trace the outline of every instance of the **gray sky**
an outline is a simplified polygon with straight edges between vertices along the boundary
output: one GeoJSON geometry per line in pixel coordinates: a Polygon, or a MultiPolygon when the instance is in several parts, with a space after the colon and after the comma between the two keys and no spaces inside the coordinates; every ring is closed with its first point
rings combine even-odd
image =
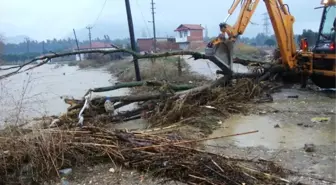
{"type": "MultiPolygon", "coordinates": [[[[36,40],[40,40],[72,36],[72,28],[84,31],[87,25],[96,23],[93,32],[94,37],[103,37],[103,32],[111,28],[120,27],[124,28],[117,31],[109,31],[110,38],[121,37],[128,37],[127,22],[125,4],[125,0],[108,0],[97,22],[96,20],[101,10],[105,0],[1,0],[0,5],[0,33],[8,37],[19,35],[26,35],[36,40]]],[[[156,15],[157,31],[159,36],[172,35],[175,28],[182,23],[207,25],[209,32],[209,36],[214,36],[218,34],[218,24],[223,21],[227,14],[228,9],[232,3],[232,0],[154,0],[156,4],[156,15]]],[[[314,10],[314,7],[320,6],[320,0],[283,0],[289,5],[291,13],[295,16],[294,32],[299,33],[305,28],[317,30],[319,25],[321,14],[321,10],[314,10]]],[[[152,25],[147,21],[151,20],[150,4],[150,0],[130,0],[135,28],[137,37],[144,31],[152,33],[152,25]]],[[[263,18],[262,13],[267,12],[263,0],[261,0],[256,12],[252,18],[252,22],[261,25],[249,25],[243,36],[254,36],[259,32],[263,31],[263,18]]],[[[229,23],[233,24],[235,20],[238,8],[236,14],[230,18],[229,23]]]]}

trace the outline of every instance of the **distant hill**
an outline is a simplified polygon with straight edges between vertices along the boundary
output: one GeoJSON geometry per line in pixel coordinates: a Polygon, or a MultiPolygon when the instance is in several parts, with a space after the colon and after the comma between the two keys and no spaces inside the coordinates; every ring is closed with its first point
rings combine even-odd
{"type": "Polygon", "coordinates": [[[5,37],[4,42],[5,43],[10,43],[17,44],[25,41],[25,38],[29,37],[25,35],[16,35],[18,36],[9,37],[5,37]]]}
{"type": "MultiPolygon", "coordinates": [[[[99,37],[99,38],[103,38],[104,35],[109,35],[110,39],[116,39],[129,38],[129,32],[128,25],[125,21],[125,23],[108,23],[104,22],[106,23],[100,23],[96,24],[92,30],[91,29],[92,39],[99,37]]],[[[147,28],[141,24],[135,24],[134,27],[135,36],[136,38],[145,36],[150,37],[152,34],[152,29],[151,24],[148,24],[148,28],[147,28]]],[[[162,25],[158,24],[157,27],[157,36],[160,37],[173,36],[175,27],[174,26],[162,25]]],[[[84,40],[88,40],[88,29],[84,28],[80,28],[82,29],[76,29],[77,38],[81,41],[84,40]]],[[[69,32],[65,38],[74,38],[73,31],[69,32]]]]}

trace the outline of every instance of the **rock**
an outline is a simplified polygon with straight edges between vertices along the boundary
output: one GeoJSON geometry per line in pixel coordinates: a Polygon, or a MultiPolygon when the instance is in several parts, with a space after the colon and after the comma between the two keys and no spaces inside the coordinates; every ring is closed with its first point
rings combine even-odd
{"type": "Polygon", "coordinates": [[[69,181],[67,179],[63,177],[61,180],[61,185],[70,185],[69,181]]]}
{"type": "Polygon", "coordinates": [[[268,112],[264,110],[262,111],[260,111],[259,114],[266,114],[268,112]]]}
{"type": "Polygon", "coordinates": [[[297,123],[298,126],[302,126],[304,124],[302,123],[297,123]]]}
{"type": "Polygon", "coordinates": [[[314,123],[325,122],[326,122],[330,120],[330,117],[315,117],[310,120],[314,123]]]}
{"type": "Polygon", "coordinates": [[[315,145],[313,144],[305,144],[304,147],[305,152],[314,152],[315,150],[315,145]]]}
{"type": "Polygon", "coordinates": [[[280,128],[280,126],[281,125],[278,124],[274,125],[274,128],[280,128]]]}
{"type": "Polygon", "coordinates": [[[313,125],[307,124],[305,124],[304,127],[313,127],[313,125]]]}
{"type": "Polygon", "coordinates": [[[114,173],[115,171],[115,169],[114,168],[110,168],[109,171],[109,172],[114,173]]]}
{"type": "Polygon", "coordinates": [[[296,95],[290,95],[292,96],[287,96],[287,98],[298,98],[300,96],[296,95]]]}
{"type": "Polygon", "coordinates": [[[59,170],[60,175],[65,176],[69,176],[72,172],[72,168],[67,168],[65,169],[59,170]]]}

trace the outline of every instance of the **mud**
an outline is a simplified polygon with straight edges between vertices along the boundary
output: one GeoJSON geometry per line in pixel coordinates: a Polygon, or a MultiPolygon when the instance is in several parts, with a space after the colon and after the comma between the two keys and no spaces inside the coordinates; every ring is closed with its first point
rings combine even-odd
{"type": "MultiPolygon", "coordinates": [[[[213,132],[209,137],[215,137],[254,130],[258,130],[258,133],[222,139],[213,140],[209,140],[204,143],[206,150],[228,156],[233,156],[251,159],[260,158],[275,161],[294,174],[288,179],[306,184],[336,184],[335,166],[336,160],[335,111],[335,92],[329,93],[314,91],[309,89],[303,90],[296,87],[290,87],[272,95],[275,102],[257,105],[250,115],[234,115],[221,123],[221,127],[213,132]],[[306,152],[304,148],[305,144],[313,144],[316,150],[312,152],[306,152]],[[321,121],[313,118],[328,118],[321,121]]],[[[75,171],[70,184],[158,184],[162,179],[153,179],[144,174],[140,174],[134,171],[122,170],[118,170],[118,173],[111,173],[108,169],[114,166],[110,164],[75,171]]],[[[194,72],[206,73],[208,77],[215,79],[214,73],[216,69],[210,64],[191,61],[187,63],[193,63],[194,72]]],[[[133,121],[116,126],[116,128],[143,129],[146,127],[146,123],[133,121]]],[[[169,182],[169,184],[178,184],[180,183],[169,182]]]]}
{"type": "MultiPolygon", "coordinates": [[[[171,185],[183,185],[182,183],[176,182],[172,182],[162,183],[165,179],[154,179],[150,177],[150,174],[142,173],[121,168],[112,164],[106,164],[104,165],[100,165],[88,167],[83,167],[79,169],[75,169],[73,173],[68,178],[69,185],[141,185],[152,185],[156,184],[171,185]]],[[[62,185],[59,182],[58,185],[62,185]]]]}
{"type": "Polygon", "coordinates": [[[292,180],[300,180],[300,182],[310,184],[335,184],[335,160],[336,152],[335,145],[336,141],[335,130],[335,99],[321,92],[309,92],[293,88],[291,89],[284,89],[280,92],[273,95],[274,99],[273,103],[264,104],[258,105],[257,109],[255,110],[256,114],[246,116],[236,115],[225,121],[220,129],[216,130],[210,137],[225,135],[254,130],[258,130],[258,133],[242,136],[208,141],[205,143],[207,150],[230,156],[236,156],[250,158],[262,158],[275,161],[287,169],[298,172],[298,176],[292,177],[292,180]],[[307,152],[303,149],[305,144],[315,144],[315,152],[307,152]],[[316,121],[311,118],[321,118],[328,118],[328,120],[316,121]],[[291,95],[299,95],[296,99],[287,98],[291,95]],[[310,176],[315,178],[308,178],[310,176]]]}

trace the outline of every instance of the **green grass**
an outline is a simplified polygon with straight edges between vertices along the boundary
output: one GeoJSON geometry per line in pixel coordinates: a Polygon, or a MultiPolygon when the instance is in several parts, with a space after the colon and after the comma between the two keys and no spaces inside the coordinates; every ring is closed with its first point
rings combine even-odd
{"type": "MultiPolygon", "coordinates": [[[[143,59],[139,60],[140,75],[142,80],[166,80],[170,82],[181,83],[188,83],[190,80],[194,83],[200,82],[205,80],[205,77],[198,74],[194,73],[190,70],[190,66],[181,58],[182,74],[183,75],[179,76],[177,64],[178,58],[176,57],[168,57],[164,58],[156,59],[154,63],[151,59],[143,59]]],[[[119,81],[132,81],[136,80],[134,66],[133,62],[127,61],[118,61],[120,62],[115,62],[111,64],[108,70],[112,73],[117,75],[119,81]]]]}

